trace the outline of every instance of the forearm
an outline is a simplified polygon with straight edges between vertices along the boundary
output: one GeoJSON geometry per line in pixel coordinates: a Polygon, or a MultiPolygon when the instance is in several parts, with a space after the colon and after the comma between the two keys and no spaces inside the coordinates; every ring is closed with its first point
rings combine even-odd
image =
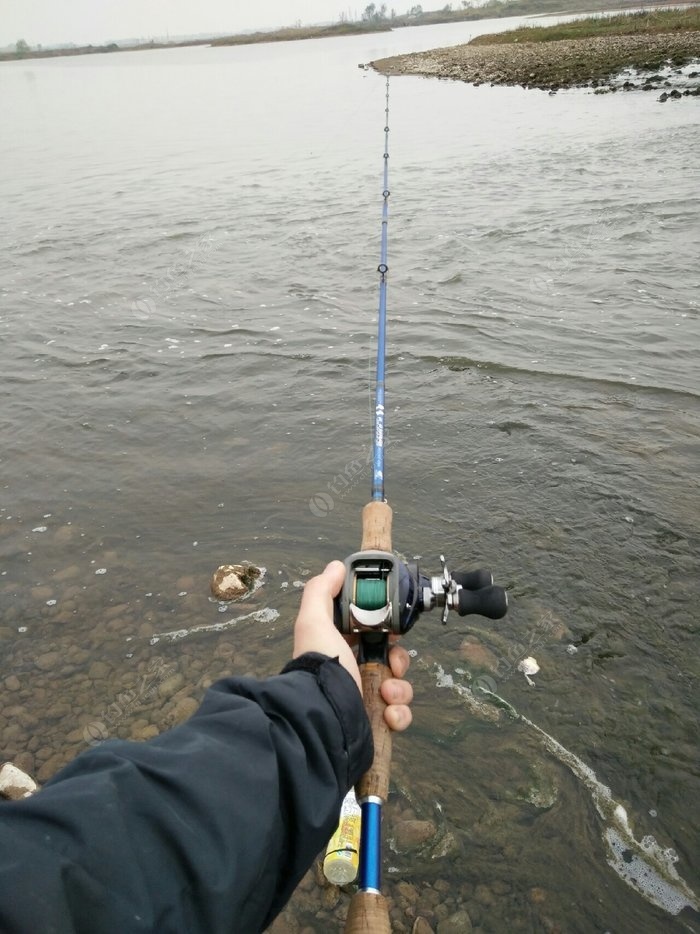
{"type": "Polygon", "coordinates": [[[8,932],[109,932],[164,931],[188,934],[263,930],[283,905],[333,830],[342,797],[371,761],[371,736],[359,693],[351,677],[336,663],[304,655],[316,670],[295,670],[267,680],[227,679],[211,688],[198,712],[186,723],[148,743],[110,742],[80,755],[35,797],[0,807],[3,847],[0,856],[0,929],[8,932]]]}

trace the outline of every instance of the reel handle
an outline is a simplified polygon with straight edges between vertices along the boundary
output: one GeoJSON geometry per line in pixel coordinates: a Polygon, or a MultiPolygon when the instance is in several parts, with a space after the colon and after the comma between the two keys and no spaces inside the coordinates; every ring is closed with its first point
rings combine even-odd
{"type": "MultiPolygon", "coordinates": [[[[458,605],[457,609],[460,616],[471,614],[477,614],[492,619],[500,619],[505,616],[508,606],[506,591],[501,587],[491,585],[472,590],[462,588],[458,593],[458,605]]],[[[458,574],[452,575],[456,579],[458,574]]]]}
{"type": "Polygon", "coordinates": [[[493,585],[493,575],[488,569],[479,569],[471,572],[452,572],[452,578],[457,585],[472,591],[476,591],[489,586],[493,585]]]}

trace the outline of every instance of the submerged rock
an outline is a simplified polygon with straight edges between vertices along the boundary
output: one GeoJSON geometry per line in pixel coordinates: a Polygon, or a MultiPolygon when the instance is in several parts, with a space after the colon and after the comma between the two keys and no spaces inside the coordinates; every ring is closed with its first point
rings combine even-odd
{"type": "Polygon", "coordinates": [[[535,763],[531,764],[526,780],[526,784],[517,789],[516,797],[540,810],[545,811],[553,807],[557,800],[559,795],[558,780],[555,771],[547,767],[542,763],[535,763]]]}
{"type": "Polygon", "coordinates": [[[474,637],[469,635],[461,644],[459,648],[460,657],[471,666],[477,669],[486,670],[492,673],[498,673],[499,665],[499,660],[493,652],[474,637]]]}
{"type": "Polygon", "coordinates": [[[393,836],[396,852],[405,853],[419,848],[436,835],[437,829],[432,820],[402,820],[395,824],[393,836]]]}

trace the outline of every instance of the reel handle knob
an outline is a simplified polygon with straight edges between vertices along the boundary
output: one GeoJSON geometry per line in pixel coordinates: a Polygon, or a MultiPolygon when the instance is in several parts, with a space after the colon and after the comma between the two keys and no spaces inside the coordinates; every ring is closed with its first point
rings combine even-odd
{"type": "Polygon", "coordinates": [[[493,585],[493,576],[491,572],[486,569],[480,569],[470,572],[452,572],[452,578],[456,584],[470,591],[475,591],[493,585]]]}
{"type": "Polygon", "coordinates": [[[506,615],[508,604],[507,593],[502,587],[491,585],[475,590],[471,590],[463,588],[458,592],[458,612],[460,616],[476,614],[493,619],[499,619],[506,615]]]}

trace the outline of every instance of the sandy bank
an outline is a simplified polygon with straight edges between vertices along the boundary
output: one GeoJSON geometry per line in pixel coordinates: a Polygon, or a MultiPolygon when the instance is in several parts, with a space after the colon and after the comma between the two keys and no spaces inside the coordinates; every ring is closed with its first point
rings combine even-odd
{"type": "Polygon", "coordinates": [[[575,87],[616,88],[614,77],[627,69],[636,69],[643,75],[638,81],[630,80],[627,85],[652,90],[676,87],[679,79],[686,93],[697,94],[700,90],[697,79],[700,75],[700,31],[648,35],[622,35],[536,43],[477,45],[468,44],[383,59],[370,63],[378,72],[390,75],[419,75],[458,80],[474,84],[511,85],[551,90],[575,87]],[[696,69],[686,63],[699,62],[696,69]]]}

